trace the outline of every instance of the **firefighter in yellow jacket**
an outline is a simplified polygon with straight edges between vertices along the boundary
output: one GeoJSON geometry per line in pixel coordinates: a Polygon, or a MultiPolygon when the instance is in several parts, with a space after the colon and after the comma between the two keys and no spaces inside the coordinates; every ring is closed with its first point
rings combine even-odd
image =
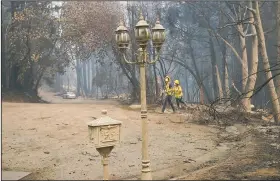
{"type": "Polygon", "coordinates": [[[174,113],[175,113],[175,108],[172,102],[173,89],[172,86],[171,80],[169,76],[166,76],[165,79],[165,88],[164,92],[165,90],[166,95],[163,105],[162,109],[162,113],[164,113],[166,106],[167,102],[170,105],[174,113]]]}
{"type": "Polygon", "coordinates": [[[180,84],[179,80],[175,80],[174,83],[174,89],[173,87],[175,96],[177,106],[178,106],[179,109],[180,107],[180,103],[183,103],[186,107],[186,104],[183,100],[183,92],[181,87],[180,84]]]}

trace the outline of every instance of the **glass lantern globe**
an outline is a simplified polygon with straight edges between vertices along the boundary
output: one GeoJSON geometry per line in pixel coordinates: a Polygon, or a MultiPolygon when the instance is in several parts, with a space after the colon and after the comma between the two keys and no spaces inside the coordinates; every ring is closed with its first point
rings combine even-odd
{"type": "Polygon", "coordinates": [[[156,23],[154,27],[153,29],[152,27],[152,38],[153,46],[158,49],[160,49],[165,40],[165,29],[160,23],[159,18],[156,22],[156,23]]]}
{"type": "Polygon", "coordinates": [[[140,18],[140,19],[138,23],[136,24],[135,29],[135,37],[137,42],[141,48],[145,48],[147,46],[147,42],[148,42],[150,38],[150,34],[149,25],[144,19],[141,13],[140,18]]]}
{"type": "Polygon", "coordinates": [[[122,20],[118,28],[116,29],[115,34],[116,34],[115,39],[117,43],[118,47],[120,50],[124,50],[128,48],[130,39],[129,35],[128,30],[124,25],[123,21],[122,20]]]}

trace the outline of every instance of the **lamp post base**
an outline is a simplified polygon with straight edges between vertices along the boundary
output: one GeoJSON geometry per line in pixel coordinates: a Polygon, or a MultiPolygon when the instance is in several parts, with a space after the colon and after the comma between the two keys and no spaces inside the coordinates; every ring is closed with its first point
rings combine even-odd
{"type": "Polygon", "coordinates": [[[141,180],[152,180],[152,177],[150,165],[150,160],[142,160],[142,167],[141,180]]]}

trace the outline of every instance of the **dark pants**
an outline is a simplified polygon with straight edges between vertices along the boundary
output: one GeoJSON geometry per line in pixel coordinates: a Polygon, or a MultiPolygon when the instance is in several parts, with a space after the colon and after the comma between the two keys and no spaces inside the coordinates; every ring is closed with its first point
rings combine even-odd
{"type": "Polygon", "coordinates": [[[179,109],[179,104],[182,103],[185,105],[187,104],[183,101],[182,97],[180,98],[176,98],[176,103],[179,109]]]}
{"type": "Polygon", "coordinates": [[[175,112],[175,108],[172,102],[172,96],[171,95],[167,95],[165,98],[164,103],[162,108],[162,112],[164,112],[166,107],[166,105],[168,102],[171,107],[172,107],[173,111],[174,112],[175,112]]]}

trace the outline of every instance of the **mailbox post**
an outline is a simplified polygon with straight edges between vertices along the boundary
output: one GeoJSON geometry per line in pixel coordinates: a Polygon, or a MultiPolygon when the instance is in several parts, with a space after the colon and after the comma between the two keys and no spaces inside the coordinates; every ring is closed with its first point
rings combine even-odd
{"type": "MultiPolygon", "coordinates": [[[[88,123],[88,127],[89,137],[90,141],[95,145],[96,149],[100,154],[102,157],[103,170],[103,174],[104,180],[109,180],[108,162],[108,157],[115,145],[116,145],[120,143],[120,130],[122,122],[120,121],[115,120],[107,116],[105,116],[98,119],[88,123]]],[[[101,114],[106,115],[107,114],[107,110],[103,110],[101,114]]]]}

